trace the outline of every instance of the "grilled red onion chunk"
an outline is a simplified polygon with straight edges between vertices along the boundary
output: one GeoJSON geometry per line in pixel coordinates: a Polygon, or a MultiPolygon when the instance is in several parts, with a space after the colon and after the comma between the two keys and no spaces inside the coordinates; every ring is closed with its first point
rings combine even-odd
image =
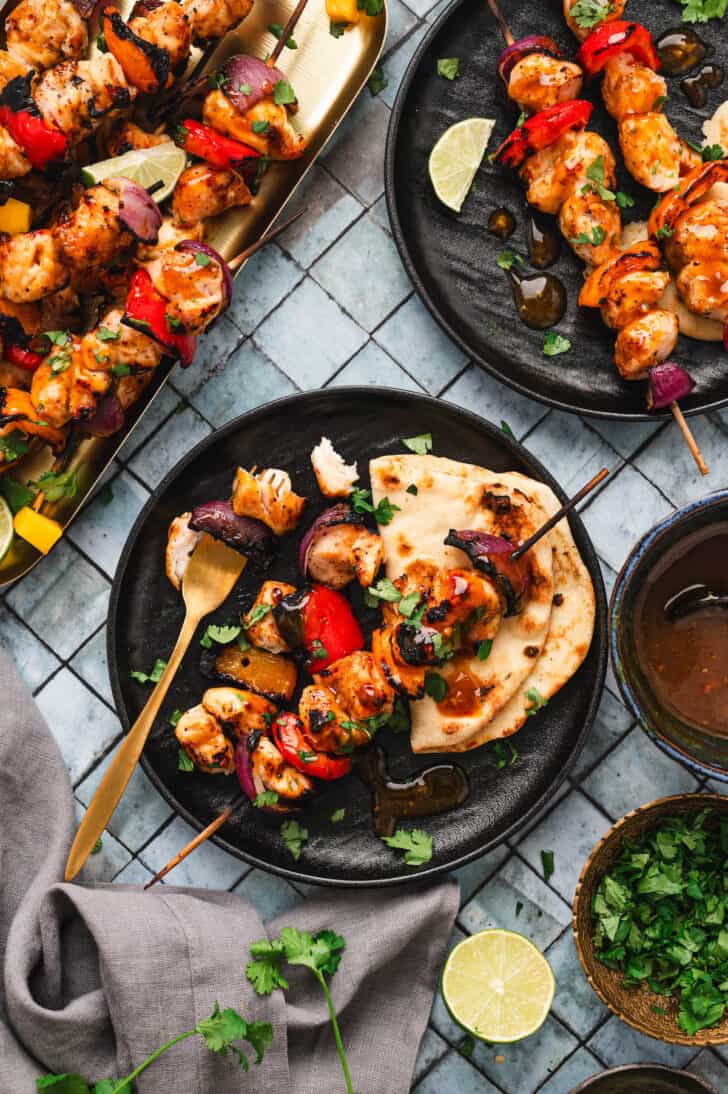
{"type": "Polygon", "coordinates": [[[105,180],[105,185],[112,184],[112,188],[119,190],[119,220],[138,241],[147,244],[157,243],[159,230],[162,224],[162,215],[157,205],[145,189],[137,183],[124,177],[105,180]]]}
{"type": "Polygon", "coordinates": [[[665,362],[654,367],[650,371],[647,401],[649,409],[662,409],[690,394],[695,386],[695,382],[685,369],[673,362],[665,362]]]}
{"type": "Polygon", "coordinates": [[[224,94],[242,115],[263,99],[272,95],[276,84],[280,82],[287,82],[286,76],[277,68],[268,66],[261,59],[245,54],[231,56],[222,69],[225,80],[223,87],[224,94]]]}
{"type": "Polygon", "coordinates": [[[530,568],[527,559],[512,560],[511,556],[517,545],[504,538],[477,530],[463,530],[457,531],[451,529],[445,540],[445,544],[463,550],[469,557],[474,567],[485,573],[495,583],[504,599],[506,606],[506,615],[517,614],[529,583],[530,568]]]}
{"type": "Polygon", "coordinates": [[[195,531],[206,532],[247,556],[250,561],[262,565],[269,563],[277,547],[277,540],[268,527],[260,521],[251,518],[238,516],[234,511],[229,501],[211,501],[201,504],[193,509],[189,525],[195,531]]]}
{"type": "Polygon", "coordinates": [[[109,437],[116,433],[123,427],[125,419],[123,410],[115,394],[108,394],[99,400],[93,415],[81,427],[84,432],[92,436],[101,437],[109,437]]]}
{"type": "Polygon", "coordinates": [[[524,58],[532,53],[540,53],[558,58],[562,55],[558,46],[552,38],[539,35],[530,35],[506,47],[498,60],[497,71],[507,88],[513,68],[524,58]]]}
{"type": "Polygon", "coordinates": [[[223,299],[222,310],[228,309],[233,293],[233,276],[229,266],[218,252],[205,243],[195,240],[183,240],[175,246],[177,251],[205,255],[217,264],[221,268],[223,279],[223,299]]]}

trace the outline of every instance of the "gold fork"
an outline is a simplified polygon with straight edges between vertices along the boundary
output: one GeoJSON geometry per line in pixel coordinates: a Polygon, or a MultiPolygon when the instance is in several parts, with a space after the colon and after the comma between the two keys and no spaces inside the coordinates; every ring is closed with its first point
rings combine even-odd
{"type": "Polygon", "coordinates": [[[91,801],[74,839],[66,865],[65,880],[71,881],[83,866],[116,808],[135,769],[164,698],[191,641],[199,622],[226,599],[246,564],[245,557],[204,533],[192,555],[182,582],[182,591],[186,612],[178,638],[165,669],[138,718],[120,744],[91,801]]]}

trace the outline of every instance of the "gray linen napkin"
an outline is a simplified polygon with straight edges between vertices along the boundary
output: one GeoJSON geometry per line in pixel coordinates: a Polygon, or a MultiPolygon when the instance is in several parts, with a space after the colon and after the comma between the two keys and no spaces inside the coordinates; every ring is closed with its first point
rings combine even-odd
{"type": "MultiPolygon", "coordinates": [[[[73,827],[72,792],[60,754],[34,702],[9,661],[0,654],[0,954],[5,980],[0,992],[0,1094],[34,1094],[36,1077],[46,1072],[79,1072],[89,1079],[127,1074],[155,1048],[210,1014],[215,1000],[239,1010],[247,1019],[271,1021],[275,1038],[261,1067],[244,1074],[232,1059],[215,1057],[196,1038],[180,1043],[145,1072],[137,1083],[140,1094],[231,1094],[257,1091],[269,1094],[343,1094],[344,1086],[323,998],[307,970],[293,969],[286,998],[278,991],[266,999],[257,997],[243,975],[249,944],[267,933],[253,907],[232,894],[162,886],[147,893],[130,886],[60,884],[73,827]]],[[[450,881],[437,886],[378,893],[343,894],[326,891],[266,926],[271,936],[288,924],[312,931],[332,926],[346,938],[347,950],[332,987],[356,1090],[364,1094],[406,1094],[457,905],[458,886],[450,881]]]]}

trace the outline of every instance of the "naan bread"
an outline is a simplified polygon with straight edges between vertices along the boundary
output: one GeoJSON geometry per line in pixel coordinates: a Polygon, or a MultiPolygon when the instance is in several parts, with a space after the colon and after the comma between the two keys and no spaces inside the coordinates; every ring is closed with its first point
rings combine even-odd
{"type": "MultiPolygon", "coordinates": [[[[385,496],[400,509],[389,524],[378,528],[384,544],[387,576],[393,580],[401,576],[415,559],[432,561],[445,568],[470,567],[470,561],[461,550],[443,545],[449,530],[477,529],[523,542],[547,519],[541,505],[525,492],[520,482],[509,481],[507,476],[448,459],[431,456],[395,455],[375,459],[369,464],[374,505],[385,496]],[[417,495],[406,492],[413,483],[417,488],[417,495]]],[[[475,737],[522,689],[523,682],[530,676],[549,632],[554,595],[552,543],[541,541],[529,553],[532,577],[521,613],[503,620],[486,662],[471,657],[454,659],[437,671],[450,682],[463,670],[474,678],[481,691],[477,704],[465,713],[454,713],[428,697],[411,703],[413,752],[447,752],[475,737]]]]}
{"type": "MultiPolygon", "coordinates": [[[[526,709],[531,704],[525,693],[532,687],[548,701],[571,678],[587,655],[592,640],[595,617],[595,595],[591,578],[575,544],[568,522],[565,518],[545,537],[553,547],[555,602],[551,617],[550,629],[540,657],[519,691],[491,722],[467,741],[455,747],[452,751],[466,751],[514,734],[524,725],[528,716],[526,709]]],[[[538,502],[550,517],[559,509],[560,503],[551,489],[544,484],[513,472],[500,476],[515,486],[519,486],[538,502]]]]}

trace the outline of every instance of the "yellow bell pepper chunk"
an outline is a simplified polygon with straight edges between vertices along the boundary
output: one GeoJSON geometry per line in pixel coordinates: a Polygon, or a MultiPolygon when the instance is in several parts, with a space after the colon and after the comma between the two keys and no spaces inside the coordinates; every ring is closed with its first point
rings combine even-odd
{"type": "Polygon", "coordinates": [[[7,233],[12,235],[24,233],[30,230],[32,215],[31,206],[26,203],[10,197],[0,208],[0,232],[7,233]]]}
{"type": "Polygon", "coordinates": [[[357,6],[357,0],[326,0],[326,11],[331,23],[343,23],[354,24],[358,22],[362,13],[357,6]]]}
{"type": "Polygon", "coordinates": [[[14,528],[15,532],[42,553],[47,554],[62,535],[62,526],[56,521],[28,507],[24,507],[17,512],[14,519],[14,528]]]}

